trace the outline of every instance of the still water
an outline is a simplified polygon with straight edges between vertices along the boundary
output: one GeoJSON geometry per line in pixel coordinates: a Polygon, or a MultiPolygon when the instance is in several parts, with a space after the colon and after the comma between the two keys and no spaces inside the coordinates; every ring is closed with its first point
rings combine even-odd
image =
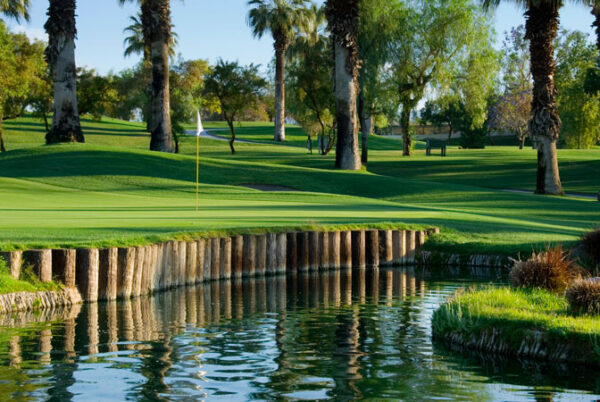
{"type": "Polygon", "coordinates": [[[434,309],[458,288],[472,284],[458,281],[426,280],[408,270],[380,270],[376,275],[359,271],[235,282],[214,283],[162,293],[125,302],[91,304],[68,309],[0,317],[0,400],[240,400],[323,399],[344,400],[378,398],[409,400],[451,399],[470,400],[591,400],[600,398],[600,373],[581,368],[493,358],[475,355],[462,356],[431,342],[430,320],[434,309]]]}

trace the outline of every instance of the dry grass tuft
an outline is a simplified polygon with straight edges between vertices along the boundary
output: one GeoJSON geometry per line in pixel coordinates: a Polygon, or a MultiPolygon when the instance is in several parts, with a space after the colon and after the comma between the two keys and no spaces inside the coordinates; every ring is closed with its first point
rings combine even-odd
{"type": "Polygon", "coordinates": [[[600,278],[588,278],[574,281],[572,285],[567,289],[566,297],[572,312],[579,314],[589,314],[596,315],[600,314],[600,278]]]}
{"type": "Polygon", "coordinates": [[[560,245],[555,247],[547,249],[539,253],[533,253],[531,257],[525,261],[514,261],[514,265],[509,275],[512,285],[516,287],[527,288],[540,288],[555,292],[564,292],[574,280],[583,276],[587,276],[587,272],[581,268],[575,263],[569,259],[568,252],[567,254],[560,245]]]}
{"type": "Polygon", "coordinates": [[[596,229],[583,235],[581,241],[582,247],[584,251],[594,265],[600,266],[600,228],[596,228],[596,229]]]}

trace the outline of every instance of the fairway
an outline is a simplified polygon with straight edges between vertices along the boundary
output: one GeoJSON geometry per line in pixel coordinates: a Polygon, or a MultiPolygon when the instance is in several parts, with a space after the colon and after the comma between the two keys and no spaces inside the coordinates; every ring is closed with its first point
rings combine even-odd
{"type": "MultiPolygon", "coordinates": [[[[288,128],[289,141],[280,146],[271,142],[272,126],[267,123],[244,123],[238,130],[239,138],[260,142],[256,144],[237,144],[238,154],[232,157],[226,142],[201,138],[200,185],[199,211],[195,211],[195,138],[182,138],[181,154],[173,155],[146,151],[149,139],[141,124],[105,119],[101,122],[83,120],[87,144],[43,146],[43,124],[31,117],[5,122],[8,153],[0,154],[0,249],[41,247],[138,244],[170,238],[191,236],[211,232],[227,233],[254,229],[344,225],[403,225],[419,227],[440,226],[443,232],[428,247],[459,252],[525,253],[551,242],[573,242],[585,231],[600,222],[600,203],[588,199],[515,194],[499,190],[505,188],[532,190],[534,184],[535,152],[514,147],[490,147],[485,150],[461,150],[451,146],[447,158],[425,157],[420,143],[414,157],[402,159],[400,141],[371,136],[369,169],[355,172],[333,170],[333,156],[308,155],[304,146],[306,137],[298,127],[288,128]],[[281,186],[301,191],[265,192],[243,187],[249,184],[267,184],[281,186]]],[[[600,186],[600,149],[585,151],[562,151],[560,157],[565,191],[593,194],[600,186]]],[[[207,123],[206,128],[223,128],[221,123],[207,123]]]]}

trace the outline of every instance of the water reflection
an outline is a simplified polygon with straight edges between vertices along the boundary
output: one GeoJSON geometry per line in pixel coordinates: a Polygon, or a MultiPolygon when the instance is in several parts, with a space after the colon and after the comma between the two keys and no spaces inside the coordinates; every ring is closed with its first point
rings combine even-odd
{"type": "Polygon", "coordinates": [[[545,365],[473,355],[466,357],[431,343],[430,320],[433,310],[463,282],[428,281],[408,270],[381,270],[374,273],[359,270],[229,282],[216,282],[192,288],[162,293],[125,302],[111,302],[0,317],[0,395],[19,400],[135,399],[146,400],[199,399],[328,399],[345,400],[377,397],[410,400],[441,398],[478,400],[495,399],[507,400],[556,398],[561,399],[593,399],[600,391],[599,373],[565,366],[545,365]]]}

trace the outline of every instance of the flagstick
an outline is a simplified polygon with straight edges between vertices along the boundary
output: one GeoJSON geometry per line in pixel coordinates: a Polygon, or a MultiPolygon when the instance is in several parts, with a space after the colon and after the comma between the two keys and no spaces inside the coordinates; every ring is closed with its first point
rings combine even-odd
{"type": "Polygon", "coordinates": [[[199,206],[199,140],[200,134],[199,132],[196,136],[196,212],[198,212],[199,206]]]}

